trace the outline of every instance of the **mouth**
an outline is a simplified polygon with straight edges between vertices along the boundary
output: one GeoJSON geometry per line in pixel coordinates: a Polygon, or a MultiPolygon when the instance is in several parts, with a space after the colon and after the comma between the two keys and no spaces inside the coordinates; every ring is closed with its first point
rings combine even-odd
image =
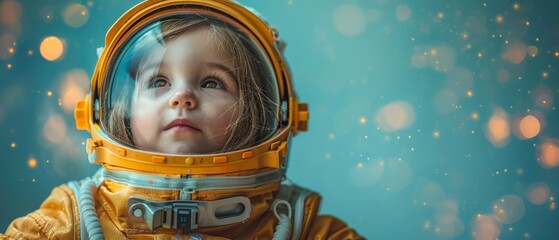
{"type": "Polygon", "coordinates": [[[192,131],[201,132],[201,130],[194,124],[189,120],[187,119],[176,119],[171,122],[163,129],[164,131],[171,130],[188,131],[192,131]]]}

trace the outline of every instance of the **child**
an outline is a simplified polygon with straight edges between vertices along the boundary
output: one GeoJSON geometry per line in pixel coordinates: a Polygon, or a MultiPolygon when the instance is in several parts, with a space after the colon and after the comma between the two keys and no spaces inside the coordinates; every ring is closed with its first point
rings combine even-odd
{"type": "Polygon", "coordinates": [[[102,164],[103,168],[93,177],[57,187],[37,211],[16,220],[9,226],[5,237],[32,239],[54,238],[59,239],[343,239],[360,239],[357,233],[335,218],[327,216],[317,216],[320,198],[317,194],[284,181],[290,135],[306,129],[308,116],[306,104],[298,103],[292,88],[288,71],[280,52],[283,45],[274,29],[269,27],[253,13],[232,1],[175,0],[171,1],[149,0],[133,8],[120,18],[108,32],[105,46],[93,76],[90,94],[76,107],[75,116],[78,129],[88,130],[92,136],[86,143],[90,163],[102,164]]]}

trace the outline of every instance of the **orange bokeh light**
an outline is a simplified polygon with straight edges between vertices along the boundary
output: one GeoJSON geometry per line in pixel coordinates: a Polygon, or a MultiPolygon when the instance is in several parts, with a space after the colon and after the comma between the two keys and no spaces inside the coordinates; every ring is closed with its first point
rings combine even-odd
{"type": "Polygon", "coordinates": [[[539,120],[535,117],[531,115],[526,115],[528,116],[523,117],[519,124],[519,131],[522,137],[526,139],[532,138],[538,135],[540,131],[541,127],[539,120]]]}
{"type": "Polygon", "coordinates": [[[559,166],[559,147],[557,143],[557,141],[552,140],[548,140],[543,143],[540,147],[539,156],[539,162],[542,167],[547,168],[551,168],[559,166]]]}
{"type": "Polygon", "coordinates": [[[53,36],[48,36],[50,37],[47,37],[41,42],[40,47],[40,52],[43,57],[47,60],[50,61],[54,61],[60,58],[62,55],[64,51],[64,46],[62,41],[58,38],[53,36]]]}
{"type": "Polygon", "coordinates": [[[32,158],[28,160],[28,166],[31,168],[35,168],[37,165],[37,160],[33,158],[32,158]]]}

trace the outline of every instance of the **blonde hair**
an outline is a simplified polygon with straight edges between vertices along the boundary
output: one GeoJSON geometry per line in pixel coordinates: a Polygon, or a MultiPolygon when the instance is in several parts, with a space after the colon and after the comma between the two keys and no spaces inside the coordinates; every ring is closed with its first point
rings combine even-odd
{"type": "MultiPolygon", "coordinates": [[[[233,120],[227,130],[231,132],[229,137],[221,150],[223,152],[242,149],[253,146],[271,137],[275,132],[280,122],[279,117],[279,102],[276,84],[268,62],[248,36],[232,25],[211,17],[192,14],[179,17],[168,18],[160,21],[160,33],[156,36],[160,45],[198,29],[206,29],[211,37],[219,53],[231,60],[234,66],[232,71],[237,81],[239,97],[237,110],[234,114],[233,120]]],[[[130,86],[135,84],[126,84],[119,91],[117,99],[110,110],[106,114],[104,123],[110,135],[126,145],[134,146],[132,134],[130,127],[130,109],[132,90],[130,86]]],[[[123,58],[131,60],[127,72],[129,79],[135,81],[140,63],[149,55],[149,51],[135,49],[123,58]]],[[[121,77],[117,74],[113,78],[121,77]]],[[[142,48],[141,43],[137,48],[142,48]]]]}

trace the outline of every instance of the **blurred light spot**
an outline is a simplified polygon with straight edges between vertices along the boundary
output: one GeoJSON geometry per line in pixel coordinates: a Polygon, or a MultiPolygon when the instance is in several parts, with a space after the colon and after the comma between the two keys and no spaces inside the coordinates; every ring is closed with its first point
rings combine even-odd
{"type": "Polygon", "coordinates": [[[408,164],[404,161],[399,161],[395,159],[392,159],[384,162],[384,173],[379,183],[384,188],[392,192],[399,192],[406,189],[412,181],[412,170],[408,164]]]}
{"type": "Polygon", "coordinates": [[[472,232],[474,239],[479,240],[491,240],[498,239],[501,232],[501,226],[498,221],[494,216],[488,215],[484,215],[478,214],[473,223],[472,232]]]}
{"type": "Polygon", "coordinates": [[[12,0],[6,0],[1,3],[0,4],[0,23],[7,26],[11,26],[18,25],[19,21],[22,11],[21,5],[16,1],[12,0]]]}
{"type": "Polygon", "coordinates": [[[504,51],[502,55],[502,58],[510,62],[515,64],[519,64],[525,59],[526,53],[526,48],[524,43],[520,41],[516,41],[506,46],[504,51]]]}
{"type": "Polygon", "coordinates": [[[437,206],[435,218],[437,219],[436,228],[440,229],[437,234],[445,238],[453,238],[460,234],[464,231],[464,224],[460,218],[458,218],[458,214],[459,210],[458,205],[455,201],[446,199],[441,204],[437,206]]]}
{"type": "Polygon", "coordinates": [[[89,13],[86,7],[80,4],[72,4],[65,8],[65,9],[62,15],[65,23],[69,26],[74,28],[78,28],[82,26],[88,21],[89,17],[89,13]]]}
{"type": "Polygon", "coordinates": [[[509,81],[511,76],[510,75],[508,71],[504,69],[501,69],[497,71],[497,77],[496,75],[497,80],[501,83],[505,83],[509,81]]]}
{"type": "Polygon", "coordinates": [[[557,51],[554,53],[555,57],[559,57],[559,52],[557,51]]]}
{"type": "Polygon", "coordinates": [[[486,126],[485,134],[487,138],[494,146],[499,147],[503,147],[508,143],[510,132],[510,119],[508,115],[504,110],[498,108],[494,110],[494,111],[486,126]]]}
{"type": "Polygon", "coordinates": [[[542,78],[547,78],[548,76],[548,72],[547,71],[543,71],[542,74],[542,78]]]}
{"type": "Polygon", "coordinates": [[[525,212],[525,208],[523,200],[519,197],[515,195],[505,195],[499,199],[494,202],[493,212],[494,214],[500,222],[506,224],[510,224],[514,223],[518,221],[523,217],[525,212]]]}
{"type": "Polygon", "coordinates": [[[438,18],[440,19],[444,18],[445,15],[444,12],[438,12],[437,15],[438,18]]]}
{"type": "Polygon", "coordinates": [[[500,15],[496,16],[496,17],[495,21],[498,23],[502,23],[504,20],[502,16],[500,15]]]}
{"type": "Polygon", "coordinates": [[[391,132],[400,129],[406,128],[413,124],[415,120],[415,113],[413,107],[408,103],[404,101],[396,101],[386,105],[377,111],[375,120],[378,126],[384,131],[391,132]]]}
{"type": "Polygon", "coordinates": [[[10,69],[12,68],[12,64],[7,64],[7,68],[10,69]]]}
{"type": "Polygon", "coordinates": [[[43,134],[46,139],[50,142],[54,144],[59,144],[63,142],[66,137],[66,122],[64,118],[60,115],[58,114],[52,114],[48,119],[43,128],[43,134]]]}
{"type": "Polygon", "coordinates": [[[453,69],[455,65],[456,59],[455,54],[453,48],[447,45],[439,45],[437,46],[424,46],[416,47],[412,56],[411,57],[412,65],[417,68],[430,67],[437,71],[442,72],[446,72],[453,69]]]}
{"type": "Polygon", "coordinates": [[[553,139],[548,139],[543,142],[539,148],[539,162],[542,167],[546,168],[550,168],[557,167],[559,164],[559,145],[557,140],[553,139]]]}
{"type": "Polygon", "coordinates": [[[449,89],[441,89],[434,95],[433,100],[433,104],[435,109],[439,114],[446,115],[450,113],[456,109],[457,101],[457,97],[454,91],[453,91],[449,89]]]}
{"type": "Polygon", "coordinates": [[[343,4],[335,10],[333,18],[334,24],[336,29],[342,34],[348,36],[356,36],[360,34],[365,30],[366,24],[366,18],[364,13],[362,9],[356,5],[352,4],[343,4]]]}
{"type": "Polygon", "coordinates": [[[50,96],[48,97],[52,96],[52,91],[48,91],[47,94],[47,96],[50,96]]]}
{"type": "Polygon", "coordinates": [[[440,136],[440,135],[439,131],[434,131],[433,134],[434,139],[435,138],[439,138],[440,136]]]}
{"type": "Polygon", "coordinates": [[[65,77],[64,81],[60,90],[62,107],[68,111],[73,111],[77,102],[85,97],[89,84],[89,78],[87,74],[84,70],[80,69],[74,69],[67,73],[65,77]]]}
{"type": "Polygon", "coordinates": [[[534,46],[528,46],[527,49],[527,53],[532,57],[536,57],[536,56],[538,52],[538,48],[534,46]]]}
{"type": "Polygon", "coordinates": [[[410,19],[412,15],[412,12],[410,8],[406,5],[400,5],[396,7],[395,15],[397,20],[402,22],[406,21],[410,19]]]}
{"type": "Polygon", "coordinates": [[[16,143],[14,142],[13,142],[10,144],[11,148],[15,148],[16,147],[16,143]]]}
{"type": "Polygon", "coordinates": [[[526,115],[528,116],[523,117],[519,124],[519,132],[521,136],[521,138],[526,139],[532,138],[538,135],[540,131],[540,124],[539,120],[535,117],[531,115],[526,115]]]}
{"type": "Polygon", "coordinates": [[[49,6],[44,6],[40,11],[40,15],[43,21],[48,22],[52,21],[53,20],[54,12],[49,6]]]}
{"type": "Polygon", "coordinates": [[[46,37],[41,43],[40,46],[40,50],[41,54],[45,59],[49,61],[53,61],[59,59],[62,55],[64,52],[64,46],[62,42],[59,38],[52,36],[48,36],[50,37],[46,37]]]}
{"type": "Polygon", "coordinates": [[[368,19],[372,22],[378,22],[380,19],[382,15],[380,11],[376,9],[371,9],[367,11],[367,15],[368,19]]]}
{"type": "Polygon", "coordinates": [[[471,115],[471,118],[474,120],[478,120],[479,118],[479,114],[477,112],[473,112],[471,115]]]}
{"type": "Polygon", "coordinates": [[[554,105],[554,93],[552,89],[545,85],[538,85],[538,86],[534,88],[533,92],[534,100],[536,105],[543,108],[547,108],[554,105]]]}
{"type": "Polygon", "coordinates": [[[30,168],[35,168],[37,165],[37,160],[33,158],[32,158],[28,160],[28,163],[27,163],[30,168]]]}
{"type": "Polygon", "coordinates": [[[13,56],[14,50],[13,46],[16,41],[15,37],[12,35],[7,33],[0,36],[0,59],[3,60],[7,60],[13,56]]]}
{"type": "Polygon", "coordinates": [[[477,54],[478,58],[482,58],[483,57],[483,53],[479,52],[477,54]]]}
{"type": "Polygon", "coordinates": [[[382,176],[384,172],[384,166],[383,162],[379,160],[380,161],[368,161],[365,163],[360,163],[355,167],[350,168],[348,173],[350,182],[355,186],[360,187],[370,187],[376,184],[382,176]]]}
{"type": "Polygon", "coordinates": [[[32,50],[28,50],[28,55],[31,55],[29,56],[33,55],[33,51],[32,50]]]}
{"type": "Polygon", "coordinates": [[[547,184],[538,182],[533,184],[527,189],[526,194],[530,202],[534,204],[535,205],[539,205],[543,204],[547,201],[550,196],[550,192],[549,188],[547,184]]]}
{"type": "Polygon", "coordinates": [[[425,206],[429,206],[430,207],[434,206],[438,206],[445,198],[446,197],[442,187],[438,183],[430,181],[429,181],[425,183],[424,183],[419,186],[417,191],[419,191],[415,195],[419,197],[418,200],[421,203],[425,206]]]}
{"type": "Polygon", "coordinates": [[[466,32],[462,34],[463,39],[468,39],[469,37],[468,33],[466,32]]]}
{"type": "Polygon", "coordinates": [[[361,117],[359,121],[360,121],[361,124],[365,124],[366,122],[366,118],[365,117],[361,117]]]}
{"type": "MultiPolygon", "coordinates": [[[[526,21],[525,24],[526,26],[530,26],[530,22],[528,21],[526,21]]],[[[537,40],[538,42],[538,39],[537,40]]]]}
{"type": "Polygon", "coordinates": [[[513,9],[515,10],[519,10],[519,4],[518,3],[514,3],[513,5],[513,9]]]}

